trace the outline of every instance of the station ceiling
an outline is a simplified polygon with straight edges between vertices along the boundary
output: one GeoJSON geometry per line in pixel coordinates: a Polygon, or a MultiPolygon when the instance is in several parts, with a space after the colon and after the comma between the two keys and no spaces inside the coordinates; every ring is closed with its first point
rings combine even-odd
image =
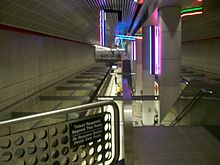
{"type": "MultiPolygon", "coordinates": [[[[99,44],[99,10],[104,9],[109,11],[106,15],[106,42],[109,47],[114,40],[114,32],[118,31],[122,34],[126,34],[131,26],[135,13],[138,8],[138,3],[135,3],[134,0],[0,0],[0,24],[3,24],[43,33],[92,44],[99,44]],[[117,12],[110,12],[113,11],[122,11],[122,22],[118,22],[118,18],[119,16],[117,12]]],[[[203,0],[203,14],[196,16],[184,18],[182,20],[182,40],[187,41],[220,36],[220,0],[203,0]]],[[[182,5],[191,2],[197,0],[182,0],[182,5]]]]}

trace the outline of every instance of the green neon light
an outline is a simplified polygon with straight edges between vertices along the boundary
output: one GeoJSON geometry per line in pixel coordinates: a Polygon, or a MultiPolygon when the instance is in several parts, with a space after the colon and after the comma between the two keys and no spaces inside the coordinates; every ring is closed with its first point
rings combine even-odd
{"type": "Polygon", "coordinates": [[[136,34],[134,35],[136,36],[141,36],[143,35],[138,33],[136,34]]]}
{"type": "Polygon", "coordinates": [[[197,7],[193,8],[190,8],[181,10],[181,14],[184,13],[197,11],[202,10],[202,7],[197,7]]]}

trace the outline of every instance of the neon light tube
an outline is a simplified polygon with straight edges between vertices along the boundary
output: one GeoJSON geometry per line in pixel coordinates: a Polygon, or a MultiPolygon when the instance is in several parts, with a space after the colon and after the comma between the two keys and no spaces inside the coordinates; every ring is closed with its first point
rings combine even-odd
{"type": "Polygon", "coordinates": [[[150,47],[149,49],[150,53],[150,74],[152,74],[152,28],[150,25],[149,30],[149,39],[150,47]]]}
{"type": "Polygon", "coordinates": [[[142,34],[136,33],[135,36],[142,36],[142,34]]]}
{"type": "Polygon", "coordinates": [[[136,41],[133,41],[134,45],[134,53],[133,60],[136,61],[136,41]]]}
{"type": "Polygon", "coordinates": [[[204,12],[201,11],[199,12],[187,13],[181,14],[181,17],[189,16],[198,15],[202,14],[204,12]]]}
{"type": "Polygon", "coordinates": [[[117,38],[126,40],[135,41],[135,38],[129,38],[123,37],[119,37],[117,38]]]}
{"type": "Polygon", "coordinates": [[[100,39],[99,37],[100,42],[100,46],[102,46],[102,15],[101,17],[102,13],[101,9],[99,15],[100,19],[99,17],[100,21],[100,39]]]}
{"type": "Polygon", "coordinates": [[[131,59],[133,62],[133,56],[134,52],[133,51],[133,42],[131,42],[131,59]]]}
{"type": "Polygon", "coordinates": [[[136,36],[133,38],[137,39],[142,40],[142,37],[140,36],[136,36]]]}
{"type": "Polygon", "coordinates": [[[185,13],[190,12],[202,10],[202,7],[197,7],[193,8],[190,8],[181,10],[181,13],[185,13]]]}
{"type": "Polygon", "coordinates": [[[155,30],[154,32],[155,34],[155,74],[159,74],[159,68],[158,70],[159,64],[159,54],[158,50],[160,49],[158,49],[159,45],[158,47],[159,41],[158,30],[158,26],[154,26],[155,30]]]}
{"type": "Polygon", "coordinates": [[[125,45],[123,39],[121,37],[121,40],[122,48],[125,49],[125,45]]]}
{"type": "Polygon", "coordinates": [[[131,38],[135,38],[137,36],[133,36],[123,35],[117,35],[115,36],[120,37],[131,38]]]}
{"type": "Polygon", "coordinates": [[[105,15],[104,10],[102,10],[102,46],[105,46],[105,17],[104,19],[105,15]]]}

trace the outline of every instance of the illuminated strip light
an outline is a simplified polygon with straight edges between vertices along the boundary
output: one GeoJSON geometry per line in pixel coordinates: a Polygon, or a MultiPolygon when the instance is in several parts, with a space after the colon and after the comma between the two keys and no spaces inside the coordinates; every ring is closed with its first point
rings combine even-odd
{"type": "Polygon", "coordinates": [[[203,13],[202,11],[199,11],[195,12],[185,13],[181,14],[181,17],[190,16],[199,15],[203,13]]]}
{"type": "Polygon", "coordinates": [[[186,13],[190,13],[188,12],[192,13],[190,12],[200,11],[204,8],[201,7],[197,7],[193,8],[190,8],[181,10],[181,14],[186,13]]]}
{"type": "Polygon", "coordinates": [[[135,41],[135,38],[125,37],[117,37],[122,40],[126,40],[135,41]]]}
{"type": "Polygon", "coordinates": [[[154,33],[155,31],[155,74],[159,74],[159,35],[158,26],[154,26],[155,30],[154,33]]]}
{"type": "Polygon", "coordinates": [[[105,46],[105,14],[104,10],[101,10],[102,15],[101,13],[102,21],[102,46],[105,46]]]}
{"type": "Polygon", "coordinates": [[[102,46],[102,12],[101,9],[99,14],[100,18],[100,39],[99,37],[100,42],[100,46],[102,46]]]}
{"type": "Polygon", "coordinates": [[[136,36],[133,38],[141,40],[144,39],[140,36],[136,36]]]}
{"type": "Polygon", "coordinates": [[[121,39],[122,48],[125,49],[125,46],[124,41],[125,40],[121,39]]]}
{"type": "Polygon", "coordinates": [[[160,48],[159,41],[159,27],[155,25],[153,25],[149,27],[149,38],[150,48],[149,47],[150,54],[149,52],[150,56],[150,74],[160,74],[160,57],[159,46],[160,48]]]}
{"type": "Polygon", "coordinates": [[[142,34],[138,33],[136,33],[135,36],[142,36],[142,34]]]}
{"type": "Polygon", "coordinates": [[[135,62],[136,60],[136,41],[133,41],[134,46],[133,50],[134,48],[133,59],[135,62]]]}
{"type": "Polygon", "coordinates": [[[150,74],[152,74],[152,26],[150,26],[149,29],[149,41],[150,47],[149,47],[150,61],[150,74]]]}
{"type": "Polygon", "coordinates": [[[138,39],[142,39],[142,37],[135,36],[121,35],[116,35],[116,37],[119,37],[133,40],[138,39]]]}
{"type": "Polygon", "coordinates": [[[131,60],[133,61],[134,48],[133,42],[131,42],[131,60]]]}

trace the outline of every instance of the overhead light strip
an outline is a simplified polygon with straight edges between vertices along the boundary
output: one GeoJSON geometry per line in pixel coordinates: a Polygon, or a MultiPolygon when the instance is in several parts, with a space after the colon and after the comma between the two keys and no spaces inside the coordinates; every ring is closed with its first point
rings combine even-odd
{"type": "Polygon", "coordinates": [[[200,11],[204,8],[200,7],[196,7],[194,8],[190,8],[181,10],[181,14],[186,13],[197,11],[200,11]]]}
{"type": "Polygon", "coordinates": [[[194,12],[181,14],[181,17],[190,16],[199,15],[203,13],[202,11],[197,11],[199,12],[194,12]]]}

